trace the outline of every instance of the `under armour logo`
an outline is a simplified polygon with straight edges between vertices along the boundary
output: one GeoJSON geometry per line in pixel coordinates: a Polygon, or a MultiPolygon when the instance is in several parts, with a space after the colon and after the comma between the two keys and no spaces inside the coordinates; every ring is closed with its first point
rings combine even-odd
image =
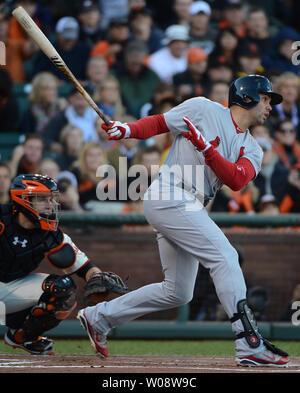
{"type": "Polygon", "coordinates": [[[15,237],[14,238],[13,245],[21,244],[21,247],[24,248],[25,248],[28,242],[28,240],[27,239],[21,240],[23,241],[19,240],[18,236],[17,236],[15,237]]]}

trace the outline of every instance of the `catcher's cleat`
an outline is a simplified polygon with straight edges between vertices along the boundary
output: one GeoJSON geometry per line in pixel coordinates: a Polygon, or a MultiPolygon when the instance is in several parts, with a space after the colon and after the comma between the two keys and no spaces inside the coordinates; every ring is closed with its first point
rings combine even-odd
{"type": "Polygon", "coordinates": [[[289,364],[290,360],[287,356],[283,356],[275,354],[269,350],[265,350],[259,353],[247,356],[241,357],[237,357],[236,360],[237,365],[240,366],[250,367],[253,366],[258,367],[256,366],[283,367],[288,367],[288,362],[289,364]]]}
{"type": "Polygon", "coordinates": [[[91,344],[97,354],[104,358],[109,357],[108,350],[106,336],[105,334],[95,331],[89,323],[85,314],[84,309],[83,309],[78,312],[77,317],[80,321],[81,325],[86,331],[88,335],[91,342],[91,344]]]}
{"type": "Polygon", "coordinates": [[[9,330],[8,331],[5,335],[4,340],[6,344],[14,348],[19,348],[24,350],[28,352],[33,355],[54,355],[55,351],[52,345],[53,345],[53,341],[48,339],[45,337],[40,337],[39,336],[37,340],[31,341],[17,342],[15,338],[13,333],[9,330]]]}

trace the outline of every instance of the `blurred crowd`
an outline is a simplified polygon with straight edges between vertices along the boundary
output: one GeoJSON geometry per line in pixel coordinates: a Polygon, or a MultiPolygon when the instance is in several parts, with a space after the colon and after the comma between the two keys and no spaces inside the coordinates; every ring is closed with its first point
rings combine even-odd
{"type": "Polygon", "coordinates": [[[66,63],[104,113],[110,118],[130,124],[145,116],[164,113],[188,98],[202,95],[227,107],[228,87],[234,78],[248,74],[260,74],[268,77],[276,90],[283,96],[283,102],[275,107],[265,124],[252,127],[250,131],[264,151],[262,170],[256,179],[239,192],[223,187],[209,208],[214,212],[245,212],[249,214],[274,214],[300,212],[300,98],[299,94],[300,54],[296,42],[300,46],[300,35],[298,19],[299,2],[274,0],[268,2],[228,0],[195,1],[189,0],[110,0],[36,1],[32,0],[10,1],[0,1],[0,39],[6,46],[6,65],[0,66],[0,141],[10,133],[20,133],[24,138],[0,164],[0,203],[7,203],[10,178],[22,173],[41,173],[57,179],[62,196],[62,209],[74,211],[110,211],[119,212],[142,211],[142,203],[119,197],[119,183],[125,176],[129,187],[134,178],[129,176],[127,169],[135,164],[143,164],[147,169],[148,177],[146,187],[151,180],[151,167],[162,165],[172,142],[172,134],[165,134],[143,141],[131,139],[109,142],[101,126],[102,121],[85,100],[26,34],[10,12],[17,6],[23,6],[51,41],[66,63]],[[117,176],[114,186],[107,181],[107,187],[115,187],[117,197],[114,203],[101,202],[97,196],[98,168],[106,165],[114,166],[117,176]]]}

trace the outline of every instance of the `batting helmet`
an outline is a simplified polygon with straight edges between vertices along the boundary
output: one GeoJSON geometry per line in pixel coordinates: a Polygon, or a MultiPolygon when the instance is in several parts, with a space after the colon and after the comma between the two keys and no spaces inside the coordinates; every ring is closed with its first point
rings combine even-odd
{"type": "Polygon", "coordinates": [[[40,229],[51,231],[56,230],[58,225],[58,214],[59,204],[57,200],[59,192],[56,182],[49,177],[36,174],[26,174],[17,176],[12,182],[10,189],[10,195],[14,206],[17,211],[21,212],[40,229]],[[39,212],[34,206],[34,197],[49,197],[51,200],[52,212],[39,212]]]}
{"type": "Polygon", "coordinates": [[[259,93],[267,94],[271,99],[270,103],[272,106],[282,103],[282,96],[279,94],[272,91],[272,86],[270,82],[266,77],[259,75],[246,75],[235,80],[231,85],[229,89],[229,107],[233,105],[238,105],[246,109],[250,109],[259,103],[260,99],[259,93]]]}

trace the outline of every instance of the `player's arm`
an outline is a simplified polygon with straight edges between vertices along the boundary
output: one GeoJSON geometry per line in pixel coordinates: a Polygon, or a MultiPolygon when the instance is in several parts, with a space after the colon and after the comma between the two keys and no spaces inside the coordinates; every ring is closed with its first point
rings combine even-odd
{"type": "Polygon", "coordinates": [[[240,190],[254,178],[256,174],[254,166],[248,159],[243,157],[239,158],[237,162],[233,163],[224,158],[203,136],[201,133],[188,118],[184,117],[183,119],[186,123],[190,131],[188,132],[182,132],[182,135],[193,143],[197,150],[203,153],[206,163],[213,171],[220,180],[234,191],[240,190]]]}
{"type": "Polygon", "coordinates": [[[116,274],[112,272],[102,272],[96,265],[92,263],[84,253],[78,249],[69,236],[59,230],[58,236],[61,241],[59,245],[50,249],[46,256],[46,260],[53,266],[63,271],[63,273],[69,275],[75,273],[80,277],[84,279],[87,283],[84,289],[84,297],[86,304],[93,305],[101,301],[104,301],[111,292],[119,294],[123,294],[129,291],[129,290],[120,277],[116,274]]]}
{"type": "Polygon", "coordinates": [[[109,140],[117,140],[125,138],[146,139],[163,133],[170,132],[167,126],[163,114],[148,116],[139,120],[134,123],[126,124],[128,123],[122,123],[118,121],[114,121],[107,125],[103,122],[102,127],[107,134],[109,140]]]}
{"type": "Polygon", "coordinates": [[[96,265],[91,262],[84,252],[78,249],[70,237],[66,234],[59,230],[60,232],[60,244],[52,248],[47,252],[45,256],[47,261],[54,267],[61,270],[65,274],[72,274],[74,273],[88,281],[94,273],[101,273],[101,271],[96,265]]]}

